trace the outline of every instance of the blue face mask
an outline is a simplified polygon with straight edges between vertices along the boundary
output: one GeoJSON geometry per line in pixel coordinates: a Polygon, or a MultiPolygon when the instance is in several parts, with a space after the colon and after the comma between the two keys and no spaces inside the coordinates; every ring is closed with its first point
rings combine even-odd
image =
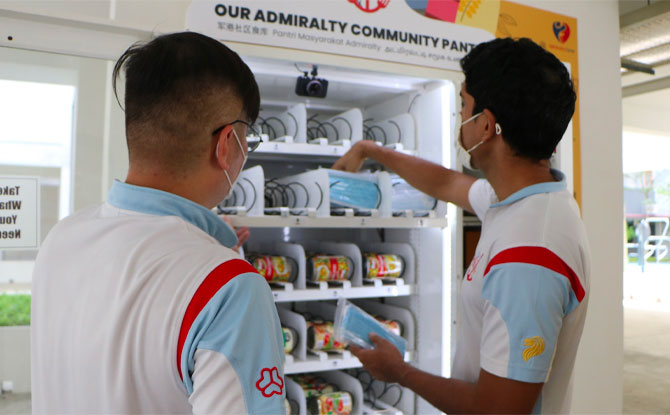
{"type": "Polygon", "coordinates": [[[394,212],[398,211],[411,210],[417,212],[424,212],[434,210],[437,205],[437,200],[418,190],[410,185],[403,179],[396,175],[391,176],[392,192],[392,209],[394,212]]]}
{"type": "Polygon", "coordinates": [[[369,339],[370,333],[374,332],[381,337],[390,342],[398,349],[400,353],[404,356],[406,348],[407,342],[404,338],[388,331],[382,324],[369,314],[345,299],[341,298],[338,301],[334,326],[335,338],[339,341],[344,341],[366,349],[375,348],[369,339]]]}
{"type": "Polygon", "coordinates": [[[332,207],[356,208],[361,209],[377,209],[381,201],[381,193],[377,184],[373,181],[344,174],[329,170],[330,202],[332,207]]]}

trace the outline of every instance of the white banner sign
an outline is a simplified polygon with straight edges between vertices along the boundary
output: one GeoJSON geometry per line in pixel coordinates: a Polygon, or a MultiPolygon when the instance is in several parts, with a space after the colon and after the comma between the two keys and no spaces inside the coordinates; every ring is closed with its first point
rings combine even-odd
{"type": "Polygon", "coordinates": [[[39,178],[12,176],[0,176],[0,249],[24,249],[37,248],[39,244],[39,224],[40,220],[39,197],[39,178]]]}
{"type": "MultiPolygon", "coordinates": [[[[222,41],[231,41],[359,57],[460,71],[459,60],[477,44],[495,38],[491,33],[481,28],[452,23],[427,16],[426,11],[411,7],[411,0],[307,0],[291,1],[269,0],[240,0],[220,1],[194,0],[189,7],[186,25],[189,30],[205,34],[222,41]]],[[[497,12],[494,16],[497,23],[497,12]]]]}

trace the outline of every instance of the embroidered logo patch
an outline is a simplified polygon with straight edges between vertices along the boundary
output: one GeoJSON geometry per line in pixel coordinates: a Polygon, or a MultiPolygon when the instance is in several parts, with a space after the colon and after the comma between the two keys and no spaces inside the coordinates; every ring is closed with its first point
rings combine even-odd
{"type": "Polygon", "coordinates": [[[523,341],[526,348],[523,353],[523,359],[527,362],[532,358],[540,355],[544,352],[545,348],[545,343],[544,339],[538,336],[527,338],[523,341]]]}
{"type": "Polygon", "coordinates": [[[256,383],[256,388],[261,392],[264,397],[268,398],[273,396],[274,394],[281,395],[283,391],[284,383],[283,379],[279,375],[278,369],[275,367],[271,368],[265,368],[261,370],[260,379],[256,383]]]}

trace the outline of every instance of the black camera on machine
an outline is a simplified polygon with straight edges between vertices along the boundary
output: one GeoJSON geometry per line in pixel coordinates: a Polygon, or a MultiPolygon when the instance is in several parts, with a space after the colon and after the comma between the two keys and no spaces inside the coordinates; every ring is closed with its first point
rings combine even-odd
{"type": "Polygon", "coordinates": [[[311,72],[311,77],[308,76],[308,72],[304,72],[303,76],[297,78],[295,93],[300,96],[304,96],[322,98],[326,97],[328,86],[328,80],[321,78],[317,78],[318,72],[318,67],[314,65],[311,72]]]}

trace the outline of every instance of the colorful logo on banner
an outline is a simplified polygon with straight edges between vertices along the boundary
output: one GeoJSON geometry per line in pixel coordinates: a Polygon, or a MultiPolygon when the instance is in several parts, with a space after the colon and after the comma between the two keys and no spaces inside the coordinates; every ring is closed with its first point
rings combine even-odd
{"type": "Polygon", "coordinates": [[[567,42],[569,38],[570,34],[570,28],[568,24],[564,22],[556,21],[553,24],[553,31],[556,39],[563,43],[567,42]]]}
{"type": "Polygon", "coordinates": [[[368,13],[373,13],[378,11],[384,8],[389,4],[390,0],[347,0],[351,3],[353,3],[361,10],[368,13]]]}
{"type": "Polygon", "coordinates": [[[456,24],[480,28],[494,34],[498,25],[500,4],[500,0],[405,0],[408,6],[418,13],[429,18],[446,22],[456,24]]]}

